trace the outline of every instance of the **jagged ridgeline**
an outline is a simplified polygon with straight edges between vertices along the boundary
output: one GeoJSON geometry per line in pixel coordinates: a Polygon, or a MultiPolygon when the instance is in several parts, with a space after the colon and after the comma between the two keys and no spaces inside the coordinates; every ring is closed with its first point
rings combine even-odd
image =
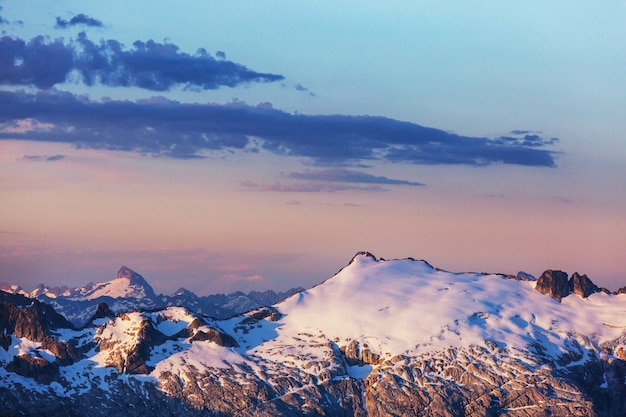
{"type": "Polygon", "coordinates": [[[96,304],[84,327],[75,326],[47,304],[20,294],[15,285],[0,294],[0,415],[97,416],[527,416],[626,416],[626,293],[612,293],[595,285],[587,276],[548,270],[536,280],[524,272],[515,276],[475,273],[450,273],[414,259],[382,260],[362,251],[335,276],[312,288],[298,292],[281,301],[227,318],[217,318],[180,306],[122,309],[122,302],[160,296],[145,290],[146,280],[124,267],[113,282],[93,285],[79,295],[68,290],[60,297],[88,299],[95,294],[110,297],[115,302],[96,304]]]}
{"type": "Polygon", "coordinates": [[[65,286],[52,288],[42,284],[29,293],[19,286],[0,282],[0,289],[10,293],[24,295],[53,306],[56,311],[63,315],[77,327],[83,327],[95,313],[99,305],[104,303],[115,312],[126,312],[137,308],[154,309],[169,306],[183,306],[195,312],[217,318],[226,318],[258,307],[271,305],[301,290],[300,287],[277,293],[271,290],[262,292],[252,291],[247,294],[239,291],[229,294],[218,294],[206,296],[199,296],[184,288],[180,288],[171,295],[157,295],[147,281],[140,274],[123,265],[114,280],[96,283],[89,283],[83,287],[69,288],[65,286]]]}

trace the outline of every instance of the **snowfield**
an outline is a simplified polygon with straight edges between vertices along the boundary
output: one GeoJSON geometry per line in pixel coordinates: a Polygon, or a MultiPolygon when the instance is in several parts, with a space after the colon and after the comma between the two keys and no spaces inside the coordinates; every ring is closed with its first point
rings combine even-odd
{"type": "MultiPolygon", "coordinates": [[[[522,349],[539,340],[556,355],[565,348],[565,336],[572,333],[587,335],[590,346],[597,348],[600,344],[619,338],[626,331],[626,295],[594,294],[587,298],[571,295],[559,302],[534,290],[535,282],[508,279],[502,275],[458,274],[437,270],[424,261],[406,260],[380,261],[365,255],[358,255],[351,263],[332,278],[313,288],[295,295],[276,306],[284,317],[267,333],[252,332],[251,336],[258,340],[248,345],[256,345],[259,339],[267,339],[271,345],[296,336],[300,333],[321,334],[328,338],[343,341],[357,340],[366,343],[377,353],[388,356],[406,353],[415,354],[455,347],[482,345],[487,341],[492,341],[503,347],[522,349]]],[[[241,337],[242,343],[247,343],[249,338],[241,337]]]]}
{"type": "MultiPolygon", "coordinates": [[[[613,354],[626,355],[626,296],[597,292],[586,298],[572,294],[558,301],[535,290],[536,282],[493,274],[453,273],[436,269],[423,260],[379,260],[367,253],[360,253],[337,274],[313,288],[296,294],[270,308],[265,307],[225,320],[214,320],[175,306],[147,312],[138,310],[96,320],[93,327],[79,330],[55,329],[54,336],[84,350],[83,358],[70,365],[59,366],[59,380],[38,383],[32,378],[5,370],[14,358],[26,355],[55,363],[56,357],[39,343],[13,336],[8,350],[0,348],[0,387],[68,398],[95,390],[119,392],[127,383],[140,395],[154,395],[154,388],[165,395],[186,398],[193,408],[202,409],[214,401],[215,392],[233,392],[234,400],[223,399],[225,410],[233,403],[245,403],[252,392],[262,389],[266,404],[272,397],[296,404],[305,392],[310,394],[323,383],[360,390],[364,402],[365,389],[395,392],[394,384],[432,389],[465,380],[475,389],[476,384],[518,386],[500,392],[503,413],[530,409],[536,406],[507,397],[509,393],[531,389],[551,378],[551,369],[568,371],[603,358],[609,362],[619,359],[613,354]]],[[[573,386],[556,379],[545,391],[548,399],[555,388],[563,397],[555,397],[554,408],[573,403],[568,412],[586,407],[583,395],[573,386]]],[[[608,380],[607,370],[595,386],[608,392],[615,383],[608,380]]],[[[317,399],[301,404],[303,410],[314,410],[317,399]]],[[[108,286],[118,294],[126,292],[123,287],[108,286]]]]}

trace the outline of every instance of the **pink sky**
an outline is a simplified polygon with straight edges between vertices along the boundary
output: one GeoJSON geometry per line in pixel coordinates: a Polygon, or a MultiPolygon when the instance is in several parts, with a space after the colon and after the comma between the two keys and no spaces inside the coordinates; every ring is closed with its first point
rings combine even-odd
{"type": "MultiPolygon", "coordinates": [[[[585,189],[584,181],[571,188],[560,171],[548,168],[534,169],[499,166],[477,168],[423,167],[415,180],[438,183],[437,187],[392,186],[384,192],[276,192],[251,190],[241,184],[248,179],[270,183],[286,180],[265,170],[266,160],[288,167],[295,162],[286,157],[266,157],[261,164],[244,155],[231,160],[187,161],[139,157],[129,153],[70,149],[67,145],[44,145],[30,142],[0,141],[2,202],[0,226],[2,247],[0,280],[20,284],[29,290],[41,281],[49,285],[78,285],[111,279],[122,263],[143,274],[158,292],[171,293],[182,285],[201,294],[228,291],[315,285],[339,270],[358,250],[367,250],[386,258],[416,257],[451,271],[475,271],[516,273],[521,270],[537,275],[548,268],[588,274],[595,282],[614,290],[625,285],[623,252],[626,227],[621,209],[593,198],[594,189],[585,189]],[[65,154],[60,161],[45,161],[46,155],[65,154]],[[40,155],[40,160],[24,160],[24,155],[40,155]]],[[[398,166],[389,175],[404,176],[398,166]]]]}
{"type": "Polygon", "coordinates": [[[19,284],[30,291],[37,284],[77,286],[112,279],[122,264],[142,274],[158,292],[170,293],[183,286],[200,294],[315,285],[335,273],[358,251],[367,250],[382,258],[418,257],[446,270],[541,274],[547,268],[588,274],[596,284],[615,290],[626,285],[626,96],[625,69],[626,7],[618,1],[604,4],[467,2],[358,3],[323,1],[314,3],[256,2],[87,2],[64,0],[34,7],[30,1],[0,0],[0,227],[0,281],[19,284]],[[89,18],[70,24],[79,13],[89,18]]]}

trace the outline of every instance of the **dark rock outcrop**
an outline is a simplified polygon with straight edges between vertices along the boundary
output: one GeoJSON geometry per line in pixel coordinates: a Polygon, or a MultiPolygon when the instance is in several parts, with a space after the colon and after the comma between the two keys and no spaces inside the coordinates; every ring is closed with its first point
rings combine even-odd
{"type": "Polygon", "coordinates": [[[108,304],[104,303],[100,303],[97,308],[95,313],[85,326],[85,327],[89,327],[94,325],[94,321],[98,319],[111,319],[115,318],[115,313],[109,308],[108,304]]]}
{"type": "Polygon", "coordinates": [[[570,279],[568,283],[569,289],[570,292],[585,298],[594,293],[600,291],[600,288],[595,285],[587,276],[583,274],[582,276],[575,272],[570,279]]]}
{"type": "Polygon", "coordinates": [[[209,341],[215,343],[220,346],[229,347],[237,347],[239,346],[235,339],[231,336],[225,333],[216,330],[211,328],[207,331],[203,330],[199,330],[192,336],[190,340],[191,342],[198,341],[209,341]]]}
{"type": "MultiPolygon", "coordinates": [[[[55,312],[53,308],[47,304],[19,295],[0,292],[0,346],[7,351],[12,341],[12,336],[19,338],[25,338],[34,342],[40,342],[42,348],[50,351],[58,360],[61,365],[68,365],[81,358],[81,354],[69,342],[57,340],[54,330],[61,329],[72,329],[73,325],[62,316],[55,312]]],[[[22,358],[15,365],[17,370],[24,370],[28,374],[33,369],[40,368],[46,364],[38,358],[33,359],[22,358]]]]}
{"type": "Polygon", "coordinates": [[[569,286],[567,273],[557,270],[547,270],[538,279],[535,289],[540,292],[549,296],[559,301],[564,297],[569,296],[569,286]]]}
{"type": "Polygon", "coordinates": [[[358,341],[354,340],[347,345],[339,347],[339,349],[344,356],[348,365],[353,366],[357,365],[362,366],[366,364],[377,365],[380,361],[380,355],[371,352],[367,344],[361,345],[358,341]]]}
{"type": "Polygon", "coordinates": [[[42,341],[45,336],[49,336],[52,329],[67,328],[73,328],[72,324],[54,310],[50,305],[16,294],[10,294],[0,291],[0,334],[14,334],[18,337],[24,337],[34,341],[42,341]]]}
{"type": "Polygon", "coordinates": [[[568,279],[566,272],[555,270],[546,270],[537,281],[535,289],[540,292],[549,296],[559,301],[563,298],[571,294],[578,295],[585,298],[597,292],[602,291],[609,292],[605,289],[599,288],[585,275],[581,275],[576,272],[568,279]]]}
{"type": "Polygon", "coordinates": [[[26,377],[35,379],[39,383],[48,384],[58,377],[59,372],[57,364],[49,362],[48,360],[42,357],[23,354],[14,357],[12,361],[6,366],[6,370],[26,377]]]}

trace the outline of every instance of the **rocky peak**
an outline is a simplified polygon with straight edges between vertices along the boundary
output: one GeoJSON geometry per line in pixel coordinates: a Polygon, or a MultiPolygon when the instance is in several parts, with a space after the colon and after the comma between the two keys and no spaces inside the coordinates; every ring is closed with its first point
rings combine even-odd
{"type": "Polygon", "coordinates": [[[201,303],[201,297],[198,297],[194,292],[183,287],[178,288],[172,295],[168,297],[168,303],[174,305],[184,305],[182,306],[197,308],[199,303],[201,303]]]}
{"type": "Polygon", "coordinates": [[[549,296],[559,301],[564,297],[569,296],[569,291],[568,276],[566,272],[555,270],[547,270],[538,279],[535,289],[540,292],[549,296]]]}
{"type": "Polygon", "coordinates": [[[119,270],[117,274],[117,278],[125,278],[131,281],[131,283],[141,283],[145,282],[145,279],[140,275],[131,269],[125,266],[122,266],[119,270]]]}
{"type": "Polygon", "coordinates": [[[567,273],[562,271],[546,270],[537,281],[536,290],[553,298],[559,301],[563,298],[571,294],[575,294],[585,298],[592,294],[601,290],[585,275],[581,275],[576,272],[568,280],[567,273]]]}
{"type": "Polygon", "coordinates": [[[528,281],[536,281],[536,279],[533,275],[523,271],[519,271],[516,276],[516,278],[521,280],[528,281]]]}
{"type": "Polygon", "coordinates": [[[594,293],[600,290],[584,273],[581,277],[576,271],[572,276],[569,281],[569,290],[573,293],[585,298],[594,293]]]}
{"type": "Polygon", "coordinates": [[[95,313],[94,314],[88,322],[86,326],[90,326],[93,325],[95,320],[100,319],[106,318],[109,319],[113,319],[115,318],[115,314],[106,303],[100,303],[97,308],[95,313]]]}
{"type": "Polygon", "coordinates": [[[105,361],[109,366],[114,366],[118,371],[133,374],[147,374],[153,369],[146,362],[150,357],[150,349],[154,346],[162,343],[168,338],[156,329],[150,319],[139,313],[119,313],[114,320],[99,328],[95,340],[98,344],[101,352],[106,352],[105,361]],[[121,339],[117,333],[116,329],[123,329],[121,339]]]}
{"type": "Polygon", "coordinates": [[[375,261],[379,261],[378,260],[375,255],[367,251],[360,251],[356,253],[350,262],[350,263],[354,262],[357,258],[361,257],[365,257],[370,258],[375,261]]]}
{"type": "Polygon", "coordinates": [[[147,297],[155,297],[155,294],[152,288],[148,283],[142,276],[126,266],[122,266],[118,272],[117,278],[124,278],[128,280],[130,286],[135,286],[140,287],[144,289],[147,297]]]}
{"type": "Polygon", "coordinates": [[[50,336],[50,331],[61,328],[73,328],[72,324],[59,314],[49,305],[21,295],[15,295],[2,292],[0,295],[0,334],[5,335],[13,334],[17,337],[24,337],[30,340],[39,342],[50,336]]]}
{"type": "Polygon", "coordinates": [[[183,287],[180,287],[179,289],[174,292],[171,296],[172,297],[196,297],[195,293],[183,287]]]}

